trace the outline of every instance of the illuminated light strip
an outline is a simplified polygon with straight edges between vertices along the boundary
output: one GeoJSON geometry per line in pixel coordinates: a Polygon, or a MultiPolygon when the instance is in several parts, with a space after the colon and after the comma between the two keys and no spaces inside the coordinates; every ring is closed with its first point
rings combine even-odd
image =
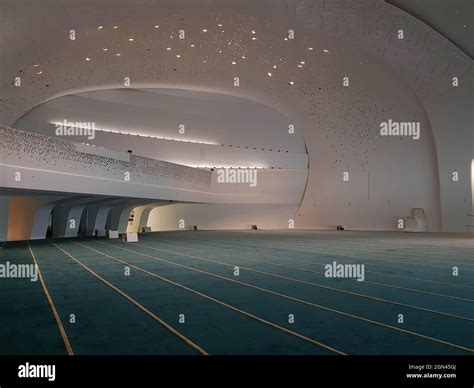
{"type": "Polygon", "coordinates": [[[198,165],[186,164],[182,164],[185,165],[189,167],[205,169],[245,169],[243,170],[251,169],[255,169],[259,170],[270,169],[269,167],[265,167],[259,166],[260,167],[252,166],[202,166],[198,165]]]}
{"type": "MultiPolygon", "coordinates": [[[[216,143],[198,141],[185,139],[170,138],[157,136],[153,135],[146,135],[134,132],[123,132],[115,130],[95,128],[94,131],[105,132],[114,133],[124,135],[136,136],[140,137],[149,138],[153,138],[162,140],[182,142],[199,144],[212,145],[221,145],[216,143]]],[[[61,125],[62,126],[65,122],[50,122],[48,123],[57,126],[61,125]]],[[[68,128],[76,128],[80,129],[81,127],[72,126],[68,126],[68,128]]]]}
{"type": "MultiPolygon", "coordinates": [[[[114,133],[124,135],[136,136],[140,137],[149,138],[153,138],[163,140],[181,142],[197,144],[211,145],[216,146],[224,146],[222,144],[192,140],[185,139],[171,138],[163,137],[152,135],[146,135],[134,132],[122,132],[117,130],[94,128],[94,131],[114,133]]],[[[65,122],[49,122],[49,124],[57,126],[62,126],[65,122]]],[[[68,128],[87,129],[87,127],[68,126],[68,128]]],[[[268,149],[261,149],[264,151],[271,152],[276,152],[268,149]]],[[[288,154],[289,150],[282,150],[287,152],[288,154]]],[[[293,84],[293,80],[289,83],[293,84]]],[[[73,135],[76,136],[81,136],[79,135],[73,135]]],[[[281,150],[278,150],[279,153],[281,150]]]]}

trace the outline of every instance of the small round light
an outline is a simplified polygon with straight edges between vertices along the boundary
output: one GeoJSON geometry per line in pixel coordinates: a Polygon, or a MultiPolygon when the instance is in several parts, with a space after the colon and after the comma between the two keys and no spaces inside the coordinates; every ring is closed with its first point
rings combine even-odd
{"type": "Polygon", "coordinates": [[[135,41],[134,40],[134,38],[129,38],[128,40],[131,42],[135,41]]]}
{"type": "Polygon", "coordinates": [[[85,58],[86,61],[90,61],[90,58],[88,57],[85,58]]]}

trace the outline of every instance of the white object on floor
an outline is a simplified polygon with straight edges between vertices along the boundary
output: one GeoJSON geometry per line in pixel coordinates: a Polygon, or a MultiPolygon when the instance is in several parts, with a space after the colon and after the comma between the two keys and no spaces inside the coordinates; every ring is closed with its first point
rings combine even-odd
{"type": "Polygon", "coordinates": [[[426,224],[424,210],[421,208],[415,208],[413,209],[412,210],[412,215],[413,216],[404,218],[404,224],[403,231],[414,232],[422,232],[426,231],[426,224]]]}
{"type": "Polygon", "coordinates": [[[130,243],[131,242],[138,242],[138,234],[135,232],[128,232],[123,234],[123,241],[126,242],[130,243]]]}
{"type": "Polygon", "coordinates": [[[118,239],[119,237],[118,231],[109,230],[108,233],[108,238],[111,239],[118,239]]]}

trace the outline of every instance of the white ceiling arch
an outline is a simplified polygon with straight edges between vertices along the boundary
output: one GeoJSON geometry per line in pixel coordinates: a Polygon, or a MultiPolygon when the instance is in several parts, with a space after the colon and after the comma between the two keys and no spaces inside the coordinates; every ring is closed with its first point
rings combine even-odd
{"type": "MultiPolygon", "coordinates": [[[[0,103],[0,120],[9,125],[31,108],[55,96],[93,89],[123,87],[123,79],[130,76],[133,87],[178,87],[218,92],[255,100],[286,114],[305,138],[310,154],[310,164],[318,162],[320,170],[349,168],[365,173],[377,164],[381,153],[388,155],[377,132],[377,123],[389,117],[423,121],[427,157],[434,165],[426,186],[440,194],[435,145],[431,130],[429,103],[452,89],[452,76],[458,77],[464,86],[472,81],[472,61],[444,38],[415,18],[381,0],[310,0],[197,2],[138,1],[130,8],[124,3],[104,0],[91,7],[83,3],[68,4],[68,8],[49,9],[47,15],[39,4],[36,18],[16,24],[17,37],[31,37],[20,43],[21,54],[8,36],[1,42],[7,54],[2,63],[4,86],[0,103]],[[23,79],[22,88],[16,88],[11,81],[19,74],[23,79]],[[75,41],[69,40],[69,29],[75,29],[78,35],[75,41]],[[350,79],[351,88],[341,87],[344,76],[350,79]],[[39,41],[30,34],[41,36],[41,51],[35,47],[39,41]],[[404,40],[397,39],[398,29],[404,29],[404,40]],[[179,30],[185,30],[186,38],[181,41],[178,36],[179,30]],[[296,39],[287,39],[289,29],[294,31],[296,39]],[[328,162],[325,166],[316,155],[324,155],[328,162]],[[239,77],[239,87],[233,86],[234,78],[239,77]],[[48,23],[54,17],[58,23],[48,23]]],[[[323,183],[316,175],[310,174],[308,198],[314,198],[311,189],[323,183]]],[[[34,13],[36,5],[27,10],[20,4],[9,16],[15,18],[15,12],[34,13]]],[[[317,202],[308,199],[301,208],[308,210],[317,202]]],[[[439,208],[439,200],[432,203],[433,209],[439,208]]],[[[464,159],[467,151],[458,152],[464,159]]]]}

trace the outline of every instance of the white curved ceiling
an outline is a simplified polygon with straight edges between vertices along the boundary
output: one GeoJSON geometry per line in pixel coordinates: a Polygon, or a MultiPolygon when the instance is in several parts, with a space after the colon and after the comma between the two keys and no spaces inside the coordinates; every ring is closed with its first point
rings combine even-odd
{"type": "Polygon", "coordinates": [[[248,84],[246,94],[259,99],[271,90],[273,97],[282,100],[281,93],[294,93],[287,88],[290,82],[298,82],[300,96],[310,91],[301,89],[301,82],[323,83],[307,67],[323,72],[336,73],[344,60],[349,68],[360,62],[358,58],[350,59],[354,51],[362,51],[360,58],[370,56],[382,61],[409,83],[421,98],[430,98],[446,89],[443,79],[453,74],[472,77],[472,63],[465,54],[449,45],[448,41],[414,18],[381,0],[278,0],[192,1],[146,0],[125,1],[101,0],[92,4],[80,1],[43,2],[29,1],[8,1],[0,3],[0,77],[3,86],[0,101],[0,120],[9,126],[25,112],[44,101],[75,89],[114,84],[118,87],[125,76],[131,76],[135,82],[154,84],[174,84],[177,80],[189,85],[206,73],[206,83],[212,91],[222,81],[222,71],[215,67],[230,67],[230,72],[238,73],[243,81],[251,81],[255,90],[250,92],[248,84]],[[265,79],[268,72],[273,72],[274,81],[279,87],[257,85],[251,75],[256,74],[265,79]],[[397,41],[395,33],[401,26],[408,35],[404,41],[397,41]],[[22,77],[23,88],[15,88],[12,83],[15,76],[22,77]],[[297,39],[284,41],[289,29],[295,30],[297,39]],[[186,39],[180,40],[177,33],[182,29],[186,32],[186,39]],[[70,40],[70,30],[75,30],[76,40],[70,40]],[[308,61],[301,71],[297,66],[302,61],[308,61]],[[105,74],[96,71],[98,67],[106,69],[105,74]]]}
{"type": "MultiPolygon", "coordinates": [[[[400,209],[387,209],[387,221],[413,204],[413,187],[419,188],[420,201],[428,197],[433,219],[439,216],[439,186],[443,194],[443,218],[461,219],[464,209],[455,205],[462,202],[444,172],[461,170],[472,154],[467,135],[469,123],[447,127],[433,120],[432,103],[449,92],[454,102],[471,87],[474,76],[472,59],[444,37],[416,18],[383,0],[261,0],[209,1],[101,0],[93,3],[81,1],[45,2],[34,1],[4,2],[0,4],[0,80],[0,122],[10,125],[25,113],[43,102],[71,93],[123,87],[124,77],[131,77],[133,88],[174,87],[227,94],[259,102],[280,112],[294,122],[297,131],[302,134],[308,147],[310,170],[306,193],[300,208],[302,225],[324,218],[323,209],[341,208],[341,214],[357,217],[360,209],[351,197],[350,209],[342,208],[334,195],[343,168],[356,173],[361,204],[367,204],[366,214],[377,209],[372,195],[370,203],[366,202],[367,174],[372,173],[370,182],[377,182],[380,203],[389,204],[395,192],[407,200],[399,202],[400,209]],[[423,127],[423,142],[406,144],[398,138],[380,139],[378,129],[380,122],[389,118],[404,121],[419,121],[423,127]],[[440,141],[444,132],[455,133],[453,142],[440,141]],[[394,160],[397,168],[388,177],[385,173],[394,160]],[[14,77],[21,77],[21,88],[14,85],[14,77]],[[453,76],[459,79],[459,88],[453,89],[453,76]],[[399,39],[396,34],[401,28],[405,33],[404,39],[399,39]],[[178,39],[179,30],[185,30],[186,39],[178,39]],[[70,38],[71,28],[78,34],[73,42],[70,38]],[[342,83],[347,76],[351,86],[346,89],[342,83]],[[236,75],[240,80],[239,88],[232,85],[236,75]],[[294,30],[296,39],[288,39],[289,30],[294,30]],[[389,184],[397,188],[392,192],[384,192],[389,184]],[[326,196],[321,197],[321,187],[328,187],[326,196]],[[419,182],[419,176],[427,177],[428,182],[419,182]],[[443,163],[438,172],[437,160],[443,163]]],[[[454,124],[460,116],[460,112],[454,110],[441,112],[454,124]]],[[[471,195],[467,183],[462,181],[462,196],[471,195]]],[[[327,215],[328,222],[335,217],[332,213],[327,215]]]]}
{"type": "Polygon", "coordinates": [[[448,39],[472,58],[474,58],[474,39],[472,38],[474,34],[474,2],[470,0],[389,0],[387,2],[396,6],[421,20],[448,39]]]}
{"type": "Polygon", "coordinates": [[[55,123],[61,123],[65,120],[72,122],[94,122],[97,130],[105,130],[130,134],[217,145],[246,147],[306,154],[305,145],[301,135],[288,133],[289,120],[279,112],[250,100],[217,93],[204,92],[176,89],[115,89],[83,93],[65,96],[47,102],[33,109],[14,124],[16,128],[42,133],[49,136],[55,136],[55,123]],[[179,125],[184,125],[184,133],[179,132],[179,125]]]}

